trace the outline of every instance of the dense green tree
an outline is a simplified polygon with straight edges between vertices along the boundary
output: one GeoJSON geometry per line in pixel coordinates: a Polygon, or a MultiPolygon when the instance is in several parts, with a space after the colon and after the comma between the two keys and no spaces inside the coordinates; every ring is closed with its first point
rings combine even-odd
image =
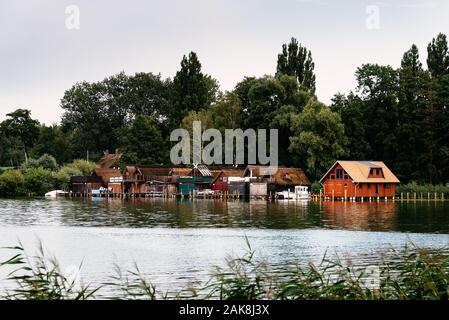
{"type": "Polygon", "coordinates": [[[431,74],[433,78],[449,73],[449,52],[448,47],[447,38],[445,34],[441,33],[429,43],[427,49],[428,56],[427,59],[427,63],[428,69],[431,74]]]}
{"type": "MultiPolygon", "coordinates": [[[[64,130],[73,132],[73,152],[75,157],[85,157],[88,151],[95,158],[100,156],[102,150],[114,150],[117,146],[117,138],[115,130],[124,126],[128,117],[128,111],[122,107],[116,110],[117,106],[114,102],[110,105],[105,83],[100,82],[94,83],[83,82],[77,84],[67,91],[65,93],[60,105],[65,111],[62,118],[62,123],[64,130]]],[[[123,79],[124,75],[118,76],[123,79]]]]}
{"type": "Polygon", "coordinates": [[[328,107],[312,98],[301,113],[294,118],[292,129],[294,133],[290,138],[290,145],[289,150],[293,155],[297,155],[301,158],[306,159],[306,168],[313,179],[319,179],[337,159],[342,159],[348,155],[348,151],[347,146],[348,142],[345,133],[344,126],[339,115],[328,107]]]}
{"type": "Polygon", "coordinates": [[[217,99],[218,89],[217,81],[210,76],[202,73],[201,64],[196,53],[191,51],[188,56],[184,56],[181,62],[181,68],[176,74],[173,80],[172,101],[172,105],[169,112],[170,121],[172,122],[172,128],[178,127],[182,119],[191,111],[198,111],[209,108],[217,99]]]}
{"type": "Polygon", "coordinates": [[[247,113],[249,106],[250,102],[249,97],[249,91],[254,83],[257,79],[254,77],[245,77],[242,81],[238,82],[233,91],[239,98],[241,102],[242,106],[242,112],[247,113]]]}
{"type": "Polygon", "coordinates": [[[24,151],[25,161],[28,157],[29,150],[33,145],[37,139],[39,131],[39,122],[31,118],[31,111],[24,109],[18,109],[13,112],[6,115],[7,119],[2,123],[2,127],[7,136],[14,137],[20,141],[24,151]]]}
{"type": "Polygon", "coordinates": [[[168,151],[164,140],[159,129],[158,129],[156,121],[152,117],[144,115],[137,115],[130,126],[122,129],[119,138],[120,149],[123,154],[121,160],[124,164],[147,165],[161,164],[167,161],[168,151]]]}
{"type": "Polygon", "coordinates": [[[261,129],[278,129],[279,138],[278,145],[279,163],[283,165],[298,165],[298,162],[291,157],[288,151],[289,143],[288,137],[291,136],[291,122],[292,116],[301,112],[311,97],[311,94],[303,90],[299,85],[294,76],[289,76],[281,74],[275,77],[267,76],[259,78],[247,78],[236,86],[235,92],[241,101],[244,107],[242,110],[245,117],[243,123],[244,128],[261,129]]]}
{"type": "Polygon", "coordinates": [[[426,79],[422,64],[419,59],[419,54],[417,46],[413,45],[410,50],[404,53],[399,72],[398,105],[398,120],[397,129],[395,133],[397,141],[397,154],[395,166],[398,177],[401,181],[414,180],[423,180],[425,176],[422,168],[427,168],[426,152],[425,147],[426,128],[423,122],[423,113],[425,110],[425,85],[426,79]],[[409,160],[414,158],[414,162],[409,160]]]}
{"type": "Polygon", "coordinates": [[[253,81],[248,93],[249,104],[246,111],[245,124],[244,124],[246,128],[261,129],[266,129],[270,127],[272,116],[280,107],[282,105],[285,98],[285,90],[281,83],[274,77],[270,76],[265,76],[253,81]]]}
{"type": "Polygon", "coordinates": [[[129,106],[129,111],[133,117],[140,115],[146,115],[152,117],[165,135],[169,134],[168,120],[170,108],[172,105],[172,81],[169,79],[162,79],[160,75],[155,75],[151,73],[137,73],[133,76],[128,77],[126,99],[122,102],[129,106]]]}
{"type": "Polygon", "coordinates": [[[60,126],[56,125],[47,126],[42,124],[39,129],[39,134],[36,142],[32,148],[31,153],[33,157],[38,157],[44,154],[49,154],[55,157],[58,163],[64,163],[68,162],[72,160],[72,151],[73,147],[71,143],[71,131],[65,133],[60,126]]]}
{"type": "Polygon", "coordinates": [[[216,128],[222,132],[226,129],[233,129],[240,128],[242,123],[242,103],[237,94],[233,92],[228,92],[213,106],[212,113],[213,121],[216,128]]]}
{"type": "Polygon", "coordinates": [[[94,159],[100,157],[103,150],[115,150],[118,145],[118,134],[122,128],[126,127],[137,115],[147,115],[155,119],[160,127],[165,128],[170,103],[171,87],[171,80],[161,80],[160,75],[154,75],[150,73],[138,73],[133,76],[128,76],[122,72],[96,83],[89,83],[85,82],[77,84],[66,92],[60,106],[65,110],[62,121],[64,129],[73,132],[72,138],[74,143],[74,157],[84,157],[88,150],[94,159]]]}
{"type": "Polygon", "coordinates": [[[316,79],[314,72],[314,64],[311,52],[304,47],[294,38],[292,38],[290,44],[283,44],[282,51],[278,56],[277,65],[277,75],[282,74],[296,77],[300,85],[306,90],[307,90],[313,94],[315,93],[316,79]]]}
{"type": "Polygon", "coordinates": [[[6,131],[3,125],[4,124],[0,124],[0,165],[8,167],[18,166],[21,162],[21,157],[23,156],[21,150],[22,148],[19,150],[18,146],[20,146],[20,140],[16,137],[8,136],[5,131],[6,131]]]}
{"type": "Polygon", "coordinates": [[[332,100],[331,110],[337,112],[341,118],[345,128],[345,133],[348,139],[348,152],[349,150],[348,158],[353,159],[369,159],[369,155],[372,155],[371,146],[367,141],[366,132],[366,128],[367,122],[364,113],[363,103],[364,103],[360,97],[352,92],[346,96],[341,94],[336,94],[332,100]]]}
{"type": "Polygon", "coordinates": [[[396,128],[398,121],[398,74],[396,70],[389,66],[383,66],[372,64],[367,64],[357,69],[356,74],[358,85],[358,91],[361,93],[363,118],[366,124],[365,129],[365,138],[371,147],[371,154],[367,154],[367,157],[372,160],[376,160],[380,159],[384,161],[394,169],[397,149],[397,142],[395,134],[396,128]]]}

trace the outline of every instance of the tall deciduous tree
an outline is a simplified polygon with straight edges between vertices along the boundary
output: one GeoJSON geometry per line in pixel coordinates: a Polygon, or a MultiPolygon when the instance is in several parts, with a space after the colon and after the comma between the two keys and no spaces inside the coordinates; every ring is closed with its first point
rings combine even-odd
{"type": "Polygon", "coordinates": [[[432,40],[428,45],[427,50],[428,55],[427,60],[427,65],[432,77],[436,77],[440,76],[449,72],[449,54],[448,47],[447,38],[445,34],[440,33],[437,37],[432,40]]]}
{"type": "Polygon", "coordinates": [[[120,149],[123,154],[121,160],[124,164],[147,165],[166,163],[168,151],[165,143],[160,131],[158,129],[156,121],[152,117],[144,115],[137,115],[130,126],[121,130],[119,141],[120,149]]]}
{"type": "Polygon", "coordinates": [[[311,94],[304,90],[298,83],[295,77],[281,74],[274,77],[270,76],[266,76],[259,78],[247,78],[236,86],[235,92],[242,102],[243,107],[244,121],[243,125],[245,128],[260,129],[279,129],[279,138],[278,145],[279,163],[283,165],[297,165],[297,161],[289,154],[288,150],[289,144],[288,137],[292,134],[291,130],[292,116],[302,111],[304,107],[311,98],[311,94]]]}
{"type": "Polygon", "coordinates": [[[408,51],[404,53],[399,72],[398,105],[398,121],[396,133],[397,145],[397,155],[395,165],[398,177],[401,181],[414,180],[423,180],[425,176],[423,168],[427,167],[425,139],[429,137],[428,132],[429,127],[424,125],[423,118],[425,107],[425,73],[419,58],[419,52],[417,46],[413,45],[408,51]]]}
{"type": "Polygon", "coordinates": [[[181,68],[176,74],[173,80],[173,105],[169,113],[173,128],[179,125],[182,119],[191,111],[198,111],[202,109],[206,109],[210,107],[212,103],[216,101],[218,90],[218,85],[215,79],[208,75],[203,74],[201,64],[196,53],[191,51],[188,56],[184,56],[181,62],[181,68]]]}
{"type": "Polygon", "coordinates": [[[78,142],[74,144],[74,157],[84,157],[87,151],[94,155],[100,156],[104,150],[115,150],[118,145],[118,132],[125,127],[138,115],[147,115],[152,117],[162,129],[166,129],[169,101],[171,93],[171,81],[161,79],[160,75],[154,75],[150,73],[138,73],[132,76],[128,76],[123,72],[95,83],[82,82],[77,84],[65,92],[61,105],[64,111],[62,122],[64,129],[73,132],[73,139],[78,142]]]}
{"type": "Polygon", "coordinates": [[[277,67],[277,74],[284,74],[296,77],[300,85],[314,95],[316,87],[316,78],[314,72],[314,64],[311,51],[304,47],[294,38],[292,38],[290,44],[283,44],[282,51],[278,56],[277,67]]]}
{"type": "Polygon", "coordinates": [[[371,154],[366,154],[371,160],[382,159],[395,170],[395,162],[397,146],[397,142],[395,133],[398,120],[398,74],[396,70],[389,66],[382,66],[374,64],[367,64],[357,69],[356,74],[358,85],[357,89],[360,93],[363,102],[361,106],[362,110],[363,118],[366,124],[365,129],[365,138],[371,147],[371,154]]]}
{"type": "Polygon", "coordinates": [[[303,111],[295,117],[292,128],[293,134],[290,138],[290,144],[289,151],[293,154],[305,159],[306,164],[308,171],[314,179],[318,179],[334,163],[336,159],[341,159],[348,155],[347,144],[347,140],[345,133],[344,126],[339,115],[323,104],[313,99],[305,106],[303,111]]]}
{"type": "Polygon", "coordinates": [[[56,125],[47,126],[42,124],[39,129],[39,133],[38,138],[31,151],[33,157],[39,157],[44,154],[48,154],[53,155],[56,159],[58,163],[66,163],[72,161],[72,151],[73,147],[71,144],[71,137],[72,131],[64,132],[60,126],[56,125]]]}
{"type": "Polygon", "coordinates": [[[29,159],[28,158],[28,151],[34,144],[38,137],[39,129],[39,122],[31,118],[31,111],[24,109],[18,109],[13,112],[6,115],[7,119],[3,122],[2,126],[8,136],[17,137],[20,141],[22,145],[24,152],[25,160],[29,159]]]}
{"type": "Polygon", "coordinates": [[[427,100],[427,123],[433,128],[432,141],[430,141],[428,156],[430,164],[430,181],[435,182],[446,182],[449,178],[449,82],[449,53],[447,39],[445,34],[439,34],[436,38],[432,39],[427,48],[428,55],[427,62],[427,66],[430,73],[430,78],[428,83],[427,100]]]}
{"type": "Polygon", "coordinates": [[[352,92],[346,96],[341,94],[336,94],[332,100],[331,110],[339,114],[345,127],[345,133],[348,139],[348,149],[349,153],[348,157],[351,159],[369,159],[369,155],[372,155],[371,145],[367,142],[366,131],[367,122],[365,117],[363,105],[364,103],[361,98],[352,92]]]}
{"type": "Polygon", "coordinates": [[[237,94],[233,92],[227,92],[222,98],[217,101],[212,110],[215,127],[223,132],[226,129],[233,129],[240,128],[242,123],[242,103],[237,94]]]}

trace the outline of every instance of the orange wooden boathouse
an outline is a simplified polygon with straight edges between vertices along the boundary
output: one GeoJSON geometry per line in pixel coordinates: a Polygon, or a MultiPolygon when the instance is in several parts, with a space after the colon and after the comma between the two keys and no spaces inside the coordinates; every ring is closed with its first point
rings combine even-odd
{"type": "Polygon", "coordinates": [[[390,198],[395,196],[395,191],[396,187],[400,181],[382,161],[337,161],[323,177],[320,181],[324,187],[323,193],[325,197],[342,198],[382,198],[386,197],[390,198]]]}

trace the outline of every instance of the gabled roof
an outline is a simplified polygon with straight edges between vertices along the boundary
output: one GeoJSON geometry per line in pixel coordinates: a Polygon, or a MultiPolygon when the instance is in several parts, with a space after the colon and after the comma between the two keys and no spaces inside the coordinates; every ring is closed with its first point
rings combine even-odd
{"type": "Polygon", "coordinates": [[[168,176],[171,170],[171,168],[170,167],[154,166],[139,166],[138,168],[143,175],[148,176],[168,176]]]}
{"type": "Polygon", "coordinates": [[[275,184],[280,185],[311,185],[310,181],[302,169],[298,168],[287,168],[281,167],[276,171],[275,175],[274,173],[275,184]]]}
{"type": "Polygon", "coordinates": [[[320,182],[322,182],[332,169],[338,164],[340,165],[351,178],[354,182],[359,183],[399,183],[400,181],[382,161],[336,161],[336,162],[321,179],[320,182]],[[382,169],[384,177],[369,178],[370,169],[382,169]]]}
{"type": "Polygon", "coordinates": [[[245,170],[244,172],[244,176],[247,176],[251,171],[253,176],[254,177],[271,176],[275,174],[278,168],[276,167],[257,165],[248,165],[245,170]]]}
{"type": "Polygon", "coordinates": [[[174,176],[186,176],[190,173],[192,169],[190,168],[185,168],[175,167],[170,170],[169,175],[174,176]]]}
{"type": "Polygon", "coordinates": [[[117,149],[116,152],[114,154],[110,154],[108,150],[104,151],[104,156],[99,160],[98,164],[99,164],[101,168],[110,168],[119,167],[119,163],[122,155],[117,149]]]}
{"type": "Polygon", "coordinates": [[[227,177],[243,177],[243,174],[245,170],[242,168],[224,168],[220,170],[211,170],[214,174],[214,178],[212,182],[213,183],[215,183],[218,178],[223,175],[227,177]]]}
{"type": "Polygon", "coordinates": [[[200,174],[198,175],[200,175],[204,177],[213,177],[213,173],[209,170],[207,166],[202,164],[200,164],[196,166],[196,168],[191,169],[191,170],[188,175],[191,176],[200,174]]]}
{"type": "Polygon", "coordinates": [[[255,165],[248,165],[244,172],[243,176],[249,176],[252,171],[252,177],[269,177],[273,179],[275,184],[280,185],[311,185],[310,181],[302,169],[298,168],[276,167],[265,166],[255,165]]]}
{"type": "Polygon", "coordinates": [[[97,168],[93,170],[92,175],[93,176],[98,176],[102,178],[104,183],[106,184],[109,183],[111,177],[122,177],[121,171],[117,169],[103,168],[97,168]]]}

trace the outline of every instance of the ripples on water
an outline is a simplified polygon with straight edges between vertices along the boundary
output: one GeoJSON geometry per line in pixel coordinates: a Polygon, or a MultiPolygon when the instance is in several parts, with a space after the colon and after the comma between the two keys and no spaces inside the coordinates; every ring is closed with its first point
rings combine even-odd
{"type": "Polygon", "coordinates": [[[160,227],[181,228],[240,228],[297,229],[317,228],[374,231],[387,231],[439,233],[449,233],[449,202],[373,202],[357,203],[336,201],[306,203],[290,201],[269,202],[263,201],[241,202],[242,201],[226,202],[219,200],[205,200],[183,201],[156,199],[109,200],[105,199],[92,200],[88,199],[22,199],[18,200],[0,200],[0,225],[28,226],[33,225],[47,226],[52,225],[94,227],[117,227],[148,228],[160,227]]]}
{"type": "Polygon", "coordinates": [[[441,247],[448,244],[449,222],[449,202],[373,202],[369,203],[329,202],[306,203],[287,201],[268,203],[264,201],[242,202],[226,202],[214,200],[181,201],[157,199],[108,200],[104,199],[2,199],[0,203],[0,247],[15,245],[18,238],[29,248],[34,246],[38,237],[60,261],[63,267],[78,265],[83,260],[83,278],[95,283],[107,280],[113,270],[113,264],[117,263],[124,268],[132,268],[134,260],[144,273],[162,289],[171,290],[182,288],[193,282],[203,282],[207,280],[214,265],[223,265],[225,257],[229,255],[239,256],[245,252],[245,235],[259,256],[266,258],[277,270],[283,270],[288,263],[298,261],[304,263],[320,260],[326,251],[330,254],[337,253],[358,265],[378,263],[391,247],[401,247],[411,241],[417,245],[427,247],[441,247]]]}

